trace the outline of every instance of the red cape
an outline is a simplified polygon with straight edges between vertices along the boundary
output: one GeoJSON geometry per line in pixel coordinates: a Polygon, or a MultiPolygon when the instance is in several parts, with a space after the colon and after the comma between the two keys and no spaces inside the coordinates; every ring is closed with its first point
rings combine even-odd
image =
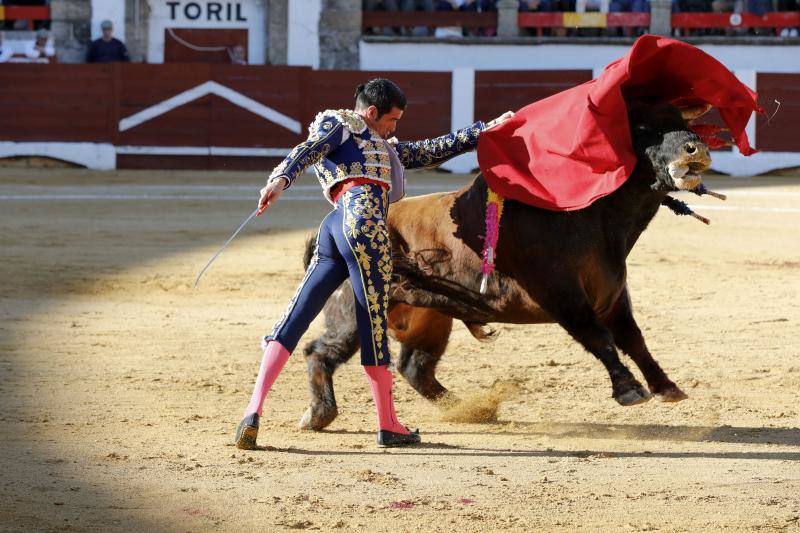
{"type": "Polygon", "coordinates": [[[617,189],[632,174],[636,161],[628,125],[626,99],[646,99],[690,105],[710,104],[718,109],[741,153],[747,156],[756,152],[749,145],[744,129],[753,111],[763,112],[756,102],[756,94],[743,84],[720,62],[693,45],[667,38],[647,35],[639,38],[625,56],[609,65],[598,78],[524,107],[510,120],[481,134],[478,146],[478,158],[481,170],[490,186],[504,197],[545,209],[563,211],[580,209],[617,189]]]}

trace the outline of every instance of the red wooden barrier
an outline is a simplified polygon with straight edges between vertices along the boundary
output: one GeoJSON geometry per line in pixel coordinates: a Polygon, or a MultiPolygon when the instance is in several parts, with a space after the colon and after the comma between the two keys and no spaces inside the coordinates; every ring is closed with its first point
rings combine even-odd
{"type": "Polygon", "coordinates": [[[560,71],[477,71],[475,78],[475,119],[489,120],[508,110],[517,110],[524,106],[585,82],[592,78],[592,71],[586,70],[564,70],[560,71]]]}
{"type": "Polygon", "coordinates": [[[772,12],[759,15],[748,13],[675,13],[671,15],[671,23],[673,28],[689,29],[708,28],[785,28],[800,27],[800,12],[772,12]]]}
{"type": "Polygon", "coordinates": [[[564,20],[563,13],[559,12],[553,12],[531,13],[524,12],[518,14],[518,26],[522,28],[547,28],[564,27],[564,20]]]}
{"type": "Polygon", "coordinates": [[[607,27],[650,27],[650,14],[642,12],[630,13],[615,12],[615,13],[607,13],[607,27]]]}
{"type": "Polygon", "coordinates": [[[758,73],[756,82],[760,101],[769,115],[773,114],[777,106],[776,99],[780,104],[780,108],[769,121],[760,116],[756,118],[756,134],[758,148],[764,151],[795,152],[800,151],[800,138],[797,134],[797,125],[800,121],[800,74],[794,73],[758,73]]]}
{"type": "MultiPolygon", "coordinates": [[[[0,68],[0,141],[29,142],[88,142],[115,146],[119,168],[186,168],[269,169],[294,145],[305,138],[308,124],[319,110],[352,107],[355,86],[377,75],[389,76],[406,90],[409,105],[397,132],[400,139],[416,139],[440,135],[451,129],[452,78],[449,72],[402,72],[316,71],[303,67],[244,66],[213,64],[116,64],[110,65],[51,65],[7,64],[0,68]]],[[[566,71],[476,71],[474,118],[487,120],[592,79],[590,70],[566,71]]],[[[768,124],[763,117],[757,119],[757,145],[763,151],[800,152],[800,138],[793,133],[800,118],[800,74],[759,74],[757,80],[760,99],[772,112],[774,99],[783,102],[780,111],[768,124]]],[[[714,112],[703,121],[720,122],[714,112]]]]}
{"type": "Polygon", "coordinates": [[[527,12],[518,13],[518,26],[522,28],[550,28],[573,27],[582,27],[581,20],[582,16],[587,16],[587,27],[597,27],[597,17],[604,19],[599,27],[650,27],[650,14],[641,12],[631,13],[632,12],[598,13],[550,12],[535,13],[527,12]]]}
{"type": "Polygon", "coordinates": [[[108,65],[26,64],[3,64],[0,70],[0,140],[11,141],[69,141],[112,142],[115,128],[112,124],[114,103],[112,67],[108,65]]]}

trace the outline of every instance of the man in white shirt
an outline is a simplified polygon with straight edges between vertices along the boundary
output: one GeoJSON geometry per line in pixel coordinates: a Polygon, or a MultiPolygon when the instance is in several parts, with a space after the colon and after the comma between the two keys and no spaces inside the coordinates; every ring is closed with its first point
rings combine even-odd
{"type": "Polygon", "coordinates": [[[55,50],[53,45],[49,38],[50,36],[48,30],[42,28],[37,31],[35,41],[30,42],[26,47],[25,54],[28,58],[37,62],[50,62],[55,59],[55,50]]]}

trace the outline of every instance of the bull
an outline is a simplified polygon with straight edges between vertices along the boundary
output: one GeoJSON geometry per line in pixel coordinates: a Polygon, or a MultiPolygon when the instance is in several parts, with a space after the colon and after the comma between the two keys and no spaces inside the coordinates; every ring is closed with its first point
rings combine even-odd
{"type": "MultiPolygon", "coordinates": [[[[490,323],[540,324],[556,322],[605,366],[611,380],[611,395],[620,405],[629,406],[648,401],[654,395],[664,402],[676,402],[688,398],[651,355],[635,319],[626,278],[626,258],[670,191],[695,188],[711,162],[708,146],[689,127],[689,122],[708,110],[707,106],[681,110],[669,104],[630,104],[628,110],[632,142],[638,161],[630,177],[614,192],[577,211],[558,213],[507,200],[500,229],[496,268],[484,295],[479,292],[487,185],[481,174],[461,190],[404,199],[391,207],[388,223],[392,246],[394,271],[388,320],[391,334],[402,344],[396,366],[412,387],[429,401],[439,400],[450,393],[436,378],[436,366],[445,351],[455,318],[463,321],[476,339],[485,340],[495,334],[485,326],[490,323]],[[618,348],[629,355],[647,381],[648,391],[620,360],[618,348]]],[[[359,349],[352,290],[348,281],[325,303],[325,332],[305,346],[311,402],[300,423],[301,428],[319,430],[331,423],[338,414],[333,385],[333,372],[359,349]]],[[[314,243],[307,243],[307,259],[314,243]]]]}

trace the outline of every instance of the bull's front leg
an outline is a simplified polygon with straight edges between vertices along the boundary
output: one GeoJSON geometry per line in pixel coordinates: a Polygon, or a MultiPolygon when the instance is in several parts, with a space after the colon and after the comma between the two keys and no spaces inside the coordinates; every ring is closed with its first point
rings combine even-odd
{"type": "Polygon", "coordinates": [[[647,347],[641,331],[633,317],[632,306],[628,290],[626,286],[616,303],[606,323],[613,334],[616,343],[636,364],[644,376],[652,393],[660,400],[666,402],[678,402],[689,397],[673,382],[669,378],[652,356],[647,347]]]}
{"type": "Polygon", "coordinates": [[[639,404],[648,401],[652,395],[644,388],[625,365],[620,361],[619,356],[614,344],[614,339],[610,331],[602,325],[594,311],[585,300],[581,301],[568,298],[563,298],[551,313],[568,333],[603,363],[609,374],[612,384],[612,396],[620,405],[627,406],[639,404]]]}
{"type": "Polygon", "coordinates": [[[339,415],[333,387],[333,374],[338,367],[349,360],[356,352],[360,346],[355,314],[355,301],[349,280],[337,290],[326,304],[324,309],[325,321],[325,331],[320,337],[308,343],[303,350],[307,360],[310,404],[299,423],[300,429],[315,430],[323,430],[339,415]]]}

